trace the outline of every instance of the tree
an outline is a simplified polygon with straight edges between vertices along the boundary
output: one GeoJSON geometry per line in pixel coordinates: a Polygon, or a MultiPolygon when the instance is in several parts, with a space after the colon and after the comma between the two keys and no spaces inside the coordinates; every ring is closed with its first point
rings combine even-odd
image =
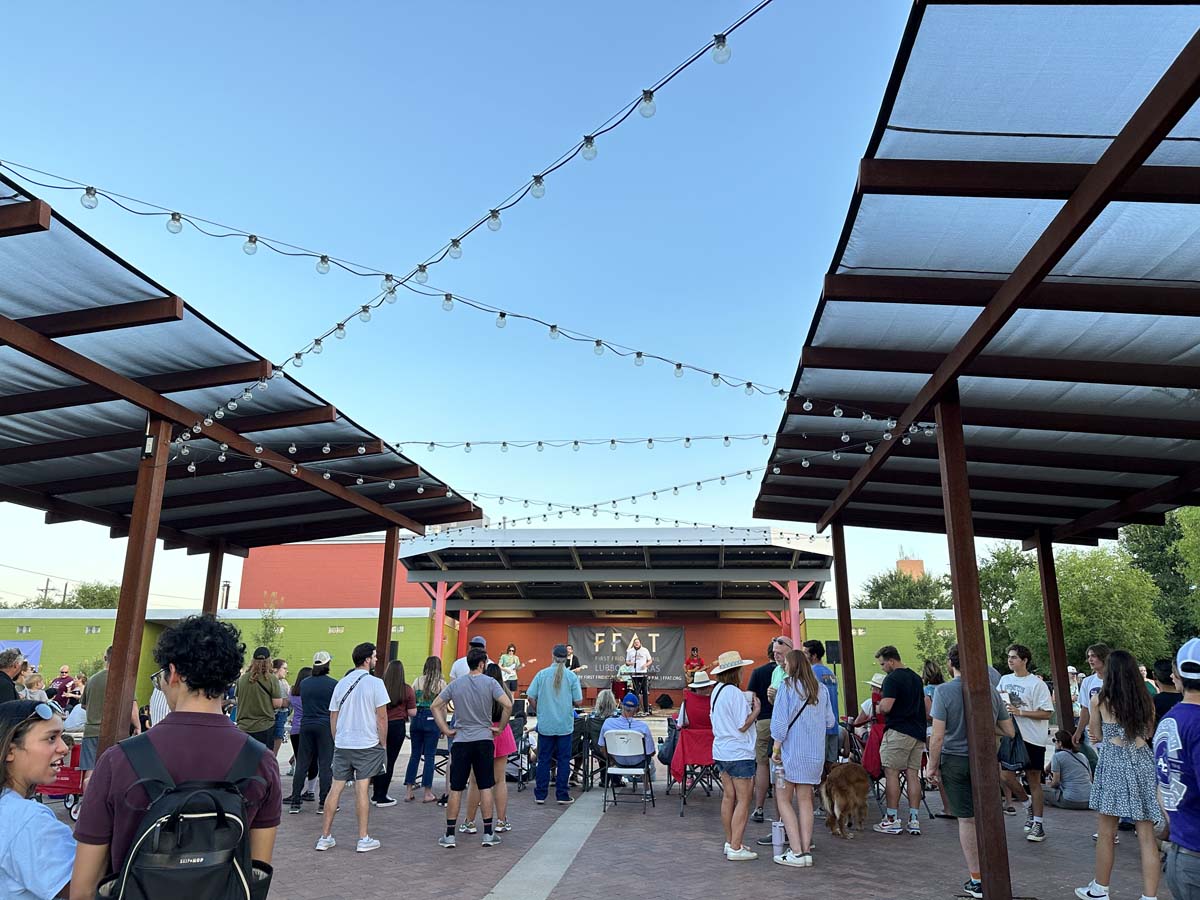
{"type": "MultiPolygon", "coordinates": [[[[1100,642],[1129,651],[1147,665],[1166,654],[1168,647],[1166,629],[1154,611],[1160,592],[1151,576],[1134,565],[1129,555],[1120,548],[1101,548],[1088,551],[1059,551],[1055,557],[1067,658],[1068,663],[1083,664],[1087,646],[1100,642]]],[[[1038,666],[1048,667],[1049,656],[1040,585],[1037,570],[1026,569],[1017,574],[1015,598],[1009,612],[1008,623],[1013,640],[1029,647],[1038,666]]]]}
{"type": "Polygon", "coordinates": [[[950,608],[952,604],[945,579],[936,579],[926,573],[916,579],[906,573],[894,570],[876,575],[867,581],[862,590],[862,594],[854,603],[859,608],[907,609],[939,609],[950,608]]]}
{"type": "Polygon", "coordinates": [[[97,581],[79,583],[64,600],[52,600],[35,598],[16,604],[15,608],[26,609],[115,609],[118,605],[120,590],[119,584],[97,581]]]}
{"type": "Polygon", "coordinates": [[[1168,640],[1172,647],[1178,647],[1200,630],[1200,593],[1194,587],[1200,579],[1200,509],[1184,508],[1167,514],[1164,526],[1130,525],[1121,530],[1120,544],[1136,566],[1149,574],[1158,586],[1160,594],[1154,610],[1166,627],[1168,640]]]}
{"type": "Polygon", "coordinates": [[[251,652],[258,646],[268,647],[273,657],[277,655],[279,636],[281,629],[279,619],[278,606],[281,599],[276,592],[272,592],[265,600],[264,604],[260,611],[259,624],[253,639],[254,647],[250,648],[251,652]]]}
{"type": "Polygon", "coordinates": [[[1033,556],[1023,552],[1014,544],[1005,542],[991,546],[978,567],[981,603],[988,614],[992,664],[1001,671],[1005,671],[1007,648],[1013,641],[1008,621],[1011,609],[1016,597],[1018,574],[1027,571],[1036,571],[1036,564],[1033,556]]]}
{"type": "Polygon", "coordinates": [[[947,632],[934,617],[931,611],[926,610],[923,623],[917,630],[915,635],[917,654],[922,664],[930,661],[934,662],[944,669],[949,646],[954,642],[954,634],[952,630],[947,632]]]}

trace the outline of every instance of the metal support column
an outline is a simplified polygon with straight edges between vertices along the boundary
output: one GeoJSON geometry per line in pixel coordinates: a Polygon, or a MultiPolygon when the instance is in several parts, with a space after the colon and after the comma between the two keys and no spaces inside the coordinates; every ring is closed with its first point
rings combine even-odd
{"type": "Polygon", "coordinates": [[[395,582],[397,573],[400,531],[399,526],[391,525],[385,531],[385,537],[376,646],[377,662],[375,673],[381,678],[386,669],[389,658],[395,591],[395,582]]]}
{"type": "Polygon", "coordinates": [[[221,585],[221,579],[224,551],[223,541],[218,541],[216,546],[209,553],[206,581],[203,598],[202,613],[208,615],[216,615],[221,585]]]}
{"type": "Polygon", "coordinates": [[[114,632],[114,642],[108,670],[99,746],[100,753],[129,734],[131,710],[134,700],[155,546],[159,525],[171,437],[171,423],[161,419],[150,419],[147,431],[147,444],[139,466],[114,632]]]}
{"type": "Polygon", "coordinates": [[[844,530],[840,522],[835,521],[832,525],[832,540],[836,599],[841,663],[843,674],[843,694],[846,716],[856,716],[859,708],[853,642],[853,629],[848,584],[844,530]]]}
{"type": "Polygon", "coordinates": [[[1039,529],[1036,536],[1038,565],[1040,578],[1049,653],[1050,670],[1054,687],[1054,698],[1060,728],[1070,731],[1074,730],[1074,715],[1069,681],[1060,603],[1050,529],[1039,529]]]}
{"type": "Polygon", "coordinates": [[[466,656],[468,649],[468,630],[471,620],[470,615],[468,610],[462,609],[459,614],[458,621],[457,656],[462,657],[466,656]]]}
{"type": "Polygon", "coordinates": [[[995,723],[991,699],[986,638],[982,615],[966,459],[957,380],[947,388],[935,406],[939,460],[954,605],[962,673],[977,844],[985,896],[992,900],[1012,900],[1012,891],[1003,811],[996,798],[1001,794],[996,756],[995,723]]]}

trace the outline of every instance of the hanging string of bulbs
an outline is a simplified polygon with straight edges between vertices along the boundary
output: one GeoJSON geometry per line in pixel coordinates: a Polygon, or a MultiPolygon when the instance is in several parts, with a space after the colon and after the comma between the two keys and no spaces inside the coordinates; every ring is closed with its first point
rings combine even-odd
{"type": "MultiPolygon", "coordinates": [[[[493,232],[502,228],[501,214],[527,197],[539,199],[545,196],[545,178],[578,156],[589,162],[598,156],[596,140],[623,124],[636,109],[644,119],[656,114],[655,95],[709,51],[715,63],[726,64],[732,56],[727,38],[774,1],[762,0],[629,102],[494,207],[400,278],[381,268],[366,265],[271,238],[167,207],[15,162],[0,162],[0,168],[30,183],[49,189],[80,191],[80,203],[87,209],[96,209],[101,198],[134,215],[165,218],[166,229],[173,234],[181,233],[185,224],[212,238],[243,238],[242,250],[248,255],[255,255],[261,245],[283,256],[314,259],[317,273],[326,275],[334,266],[359,277],[382,277],[379,293],[299,350],[275,369],[288,365],[301,366],[305,355],[321,353],[325,339],[346,337],[346,326],[356,317],[363,322],[370,321],[372,311],[384,303],[395,303],[399,286],[410,287],[409,280],[426,285],[430,268],[448,259],[461,259],[463,241],[484,225],[493,232]],[[28,172],[65,182],[57,185],[34,180],[28,172]]],[[[607,348],[621,355],[633,355],[640,366],[646,357],[670,361],[574,332],[561,331],[571,339],[591,339],[598,356],[607,348]]],[[[686,368],[712,375],[714,384],[743,385],[748,394],[776,392],[763,390],[749,380],[733,379],[676,361],[677,376],[686,368]]],[[[451,309],[455,300],[482,309],[487,305],[442,291],[443,305],[451,309]]],[[[534,317],[489,308],[498,315],[497,324],[502,328],[509,316],[537,321],[534,317]]],[[[252,389],[266,390],[266,380],[246,387],[240,394],[243,403],[253,399],[252,389]]],[[[219,406],[208,418],[223,418],[224,412],[219,406]]],[[[223,407],[236,410],[236,394],[223,407]]],[[[542,323],[549,327],[553,338],[560,329],[552,323],[542,323]]]]}

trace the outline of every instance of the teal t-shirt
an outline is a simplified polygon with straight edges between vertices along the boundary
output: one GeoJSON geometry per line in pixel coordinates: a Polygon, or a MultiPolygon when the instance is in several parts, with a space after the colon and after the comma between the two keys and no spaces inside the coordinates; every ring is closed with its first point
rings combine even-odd
{"type": "Polygon", "coordinates": [[[582,701],[581,683],[574,672],[564,667],[562,680],[558,690],[554,690],[555,665],[551,665],[537,673],[526,692],[527,696],[536,701],[537,733],[552,736],[572,734],[574,729],[574,703],[582,701]]]}

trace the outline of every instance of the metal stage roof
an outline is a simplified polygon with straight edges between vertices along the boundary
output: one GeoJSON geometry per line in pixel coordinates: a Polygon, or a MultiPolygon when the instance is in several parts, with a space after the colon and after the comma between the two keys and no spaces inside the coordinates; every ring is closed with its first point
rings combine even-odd
{"type": "Polygon", "coordinates": [[[194,424],[203,426],[187,443],[172,446],[159,533],[167,546],[244,555],[250,547],[374,530],[391,523],[420,533],[425,525],[478,519],[482,512],[429,473],[246,346],[161,285],[142,274],[13,181],[0,177],[0,404],[0,499],[47,511],[47,522],[85,520],[109,526],[114,537],[127,534],[149,413],[173,422],[175,439],[194,424]],[[219,408],[224,415],[201,424],[219,408]]]}
{"type": "Polygon", "coordinates": [[[1200,110],[1194,106],[1200,58],[1200,4],[915,3],[804,348],[755,507],[757,518],[940,532],[945,528],[933,405],[958,379],[975,535],[1021,539],[1043,529],[1057,542],[1095,543],[1126,523],[1161,523],[1166,510],[1200,501],[1200,110]]]}
{"type": "Polygon", "coordinates": [[[805,605],[818,606],[823,582],[828,581],[831,551],[828,539],[757,527],[753,528],[541,529],[454,529],[401,543],[401,561],[408,570],[408,581],[423,584],[463,582],[461,589],[448,600],[448,609],[513,610],[545,614],[586,609],[602,615],[652,611],[673,615],[780,609],[787,601],[771,582],[816,582],[804,597],[805,605]]]}

